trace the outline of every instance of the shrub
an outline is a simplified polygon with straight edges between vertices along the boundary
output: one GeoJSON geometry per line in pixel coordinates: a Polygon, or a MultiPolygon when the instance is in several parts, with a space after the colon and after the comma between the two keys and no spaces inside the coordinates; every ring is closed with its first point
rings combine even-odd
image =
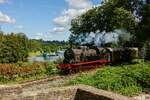
{"type": "Polygon", "coordinates": [[[141,93],[142,89],[140,86],[132,85],[129,86],[120,88],[120,90],[118,92],[125,95],[130,96],[136,95],[140,93],[141,93]]]}
{"type": "Polygon", "coordinates": [[[149,68],[150,64],[148,63],[143,64],[127,65],[122,65],[114,67],[109,67],[102,69],[98,70],[94,75],[86,76],[88,75],[83,75],[74,79],[69,82],[71,84],[84,84],[93,86],[97,88],[107,90],[112,91],[125,95],[130,96],[135,95],[145,90],[146,89],[150,90],[150,66],[149,68]]]}
{"type": "Polygon", "coordinates": [[[5,35],[5,34],[0,33],[0,41],[1,39],[0,44],[0,63],[15,63],[19,61],[27,61],[28,53],[28,47],[27,43],[28,39],[23,33],[15,34],[13,33],[5,35]]]}
{"type": "Polygon", "coordinates": [[[47,63],[46,69],[46,73],[45,71],[46,75],[50,76],[50,75],[58,73],[57,66],[56,68],[57,65],[53,63],[49,62],[50,63],[47,63]]]}
{"type": "Polygon", "coordinates": [[[3,78],[12,79],[14,78],[17,73],[17,71],[16,67],[12,64],[0,64],[0,74],[3,78]]]}
{"type": "Polygon", "coordinates": [[[54,74],[58,73],[57,72],[57,69],[55,64],[53,63],[47,63],[39,62],[35,62],[31,64],[32,63],[28,63],[18,62],[20,63],[12,64],[0,64],[0,83],[7,83],[11,81],[17,81],[17,83],[20,79],[20,81],[26,79],[30,79],[34,78],[35,79],[47,76],[54,74]]]}

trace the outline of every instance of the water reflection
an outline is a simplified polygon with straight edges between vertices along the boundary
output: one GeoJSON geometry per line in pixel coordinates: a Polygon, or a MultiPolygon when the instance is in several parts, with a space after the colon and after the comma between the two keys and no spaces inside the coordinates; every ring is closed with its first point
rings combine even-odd
{"type": "Polygon", "coordinates": [[[28,61],[29,59],[29,62],[33,62],[38,61],[40,62],[53,61],[57,60],[59,58],[63,58],[64,54],[64,51],[58,51],[58,52],[51,54],[44,54],[44,56],[42,55],[29,57],[28,61]]]}

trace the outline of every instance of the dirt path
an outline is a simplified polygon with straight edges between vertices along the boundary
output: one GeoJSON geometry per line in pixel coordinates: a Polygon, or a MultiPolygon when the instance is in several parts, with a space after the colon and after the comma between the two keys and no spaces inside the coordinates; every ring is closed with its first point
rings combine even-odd
{"type": "Polygon", "coordinates": [[[97,69],[83,72],[70,75],[65,76],[61,76],[61,75],[51,77],[50,80],[49,80],[46,82],[40,84],[36,84],[24,87],[23,89],[23,93],[35,92],[36,90],[36,92],[39,91],[45,91],[53,87],[60,87],[68,85],[68,83],[70,80],[75,78],[81,75],[87,74],[90,75],[88,74],[93,74],[97,71],[95,70],[97,69]]]}

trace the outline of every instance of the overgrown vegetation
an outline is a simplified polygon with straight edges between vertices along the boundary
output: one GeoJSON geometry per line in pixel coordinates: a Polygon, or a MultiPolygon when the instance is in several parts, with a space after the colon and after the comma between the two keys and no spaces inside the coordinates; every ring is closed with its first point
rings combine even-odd
{"type": "Polygon", "coordinates": [[[28,38],[23,34],[22,33],[18,34],[10,33],[12,34],[8,34],[6,35],[2,33],[4,32],[0,32],[0,63],[14,63],[18,61],[27,61],[28,53],[28,38]]]}
{"type": "Polygon", "coordinates": [[[0,83],[3,83],[1,84],[5,83],[18,82],[16,83],[30,80],[34,80],[47,77],[51,75],[54,75],[58,73],[58,71],[56,67],[57,65],[53,63],[48,62],[50,63],[48,63],[44,62],[46,63],[41,62],[27,63],[19,62],[15,64],[0,64],[0,83]]]}
{"type": "Polygon", "coordinates": [[[149,92],[150,88],[150,67],[150,63],[143,63],[145,64],[140,63],[142,64],[128,65],[123,65],[112,67],[107,67],[103,69],[98,70],[94,75],[82,75],[79,77],[70,81],[70,84],[84,84],[93,86],[97,88],[111,91],[119,93],[124,95],[131,96],[141,93],[143,91],[148,90],[149,92]]]}

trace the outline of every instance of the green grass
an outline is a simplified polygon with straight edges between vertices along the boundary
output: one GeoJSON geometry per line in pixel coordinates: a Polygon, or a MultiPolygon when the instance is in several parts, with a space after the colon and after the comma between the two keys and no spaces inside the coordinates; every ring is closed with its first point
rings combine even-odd
{"type": "Polygon", "coordinates": [[[29,57],[41,55],[42,53],[39,51],[35,52],[29,52],[29,57]]]}
{"type": "Polygon", "coordinates": [[[131,96],[136,95],[140,93],[146,89],[150,90],[150,64],[148,63],[141,64],[143,63],[140,64],[128,65],[111,66],[105,67],[107,68],[100,69],[93,75],[82,75],[74,79],[70,80],[69,84],[73,85],[76,84],[83,84],[93,86],[99,89],[103,89],[106,90],[111,91],[122,94],[127,96],[131,96]]]}

